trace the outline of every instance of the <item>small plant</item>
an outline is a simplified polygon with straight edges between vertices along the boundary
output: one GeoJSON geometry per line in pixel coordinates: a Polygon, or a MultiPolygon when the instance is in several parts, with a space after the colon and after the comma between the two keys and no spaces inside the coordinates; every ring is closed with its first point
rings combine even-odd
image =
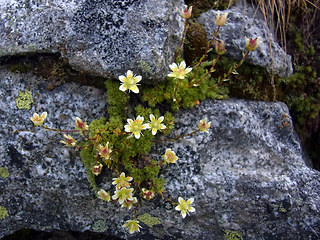
{"type": "Polygon", "coordinates": [[[104,118],[93,120],[89,125],[78,117],[75,116],[74,129],[66,130],[49,127],[43,124],[47,116],[47,111],[40,115],[36,113],[30,118],[34,125],[47,130],[63,133],[64,139],[60,141],[63,145],[81,150],[81,156],[83,163],[86,168],[89,182],[96,196],[103,201],[116,203],[122,208],[133,209],[133,219],[126,221],[123,227],[127,228],[130,233],[139,232],[141,227],[137,215],[138,208],[145,200],[149,201],[159,195],[173,205],[177,211],[181,212],[183,218],[196,211],[193,206],[194,198],[185,199],[179,196],[177,202],[172,201],[164,192],[165,181],[161,176],[161,169],[165,166],[179,163],[179,158],[172,149],[167,149],[158,160],[152,159],[148,154],[153,143],[172,142],[202,132],[208,133],[211,123],[205,118],[200,120],[195,129],[188,134],[171,138],[166,137],[174,127],[174,118],[169,110],[160,110],[157,105],[169,102],[172,110],[177,110],[181,107],[189,107],[199,104],[199,100],[203,100],[207,97],[222,98],[227,95],[219,90],[222,84],[244,61],[250,52],[255,50],[260,43],[258,39],[247,39],[246,44],[247,51],[240,62],[232,66],[228,72],[216,79],[211,76],[219,57],[226,52],[225,46],[222,41],[215,41],[215,50],[218,55],[216,59],[209,61],[204,61],[221,27],[225,25],[227,20],[227,14],[218,14],[217,19],[218,28],[208,46],[204,55],[194,67],[187,67],[180,55],[180,49],[185,38],[185,33],[188,26],[188,20],[192,13],[192,7],[185,6],[180,15],[185,19],[184,29],[182,39],[176,53],[176,62],[169,65],[171,71],[167,76],[167,82],[163,85],[158,85],[153,88],[148,88],[140,84],[142,77],[129,70],[125,74],[118,77],[119,81],[109,80],[106,83],[108,99],[108,119],[104,118]],[[112,183],[114,189],[101,189],[95,181],[96,177],[109,171],[114,177],[112,183]],[[143,102],[148,102],[148,106],[138,105],[133,108],[130,103],[130,98],[139,93],[143,102]],[[77,140],[72,136],[73,132],[77,134],[77,140]]]}

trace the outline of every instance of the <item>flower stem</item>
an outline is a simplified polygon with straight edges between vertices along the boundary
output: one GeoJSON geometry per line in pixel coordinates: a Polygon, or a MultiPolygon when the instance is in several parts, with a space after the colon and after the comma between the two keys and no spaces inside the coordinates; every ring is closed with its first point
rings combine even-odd
{"type": "Polygon", "coordinates": [[[47,130],[59,132],[63,132],[67,133],[74,132],[78,132],[78,130],[63,130],[50,128],[46,126],[40,126],[43,128],[47,130]]]}
{"type": "Polygon", "coordinates": [[[175,62],[176,62],[181,50],[182,45],[185,39],[187,28],[188,23],[188,19],[185,19],[184,25],[184,29],[182,34],[182,38],[180,43],[177,49],[175,56],[175,62]]]}
{"type": "Polygon", "coordinates": [[[245,55],[243,55],[243,57],[238,64],[236,64],[229,70],[227,74],[226,74],[221,78],[220,76],[218,83],[213,86],[207,89],[210,89],[220,86],[227,77],[230,76],[231,73],[239,67],[240,67],[245,60],[248,56],[250,52],[251,51],[247,51],[245,55]]]}
{"type": "Polygon", "coordinates": [[[192,83],[192,80],[188,86],[188,88],[193,87],[191,86],[196,86],[202,82],[214,69],[214,67],[219,59],[220,57],[220,56],[219,54],[215,60],[214,60],[212,65],[210,69],[206,74],[205,76],[204,76],[198,81],[194,83],[192,83]]]}
{"type": "Polygon", "coordinates": [[[175,87],[174,92],[174,96],[173,100],[174,102],[178,99],[176,99],[177,93],[178,88],[181,81],[181,79],[178,79],[178,81],[175,87]]]}
{"type": "Polygon", "coordinates": [[[174,202],[169,198],[168,197],[166,194],[162,193],[161,194],[163,198],[163,199],[167,200],[170,204],[174,206],[175,205],[176,205],[178,204],[174,202]]]}
{"type": "Polygon", "coordinates": [[[129,113],[129,91],[127,91],[126,94],[126,102],[125,113],[125,117],[127,120],[129,113]]]}

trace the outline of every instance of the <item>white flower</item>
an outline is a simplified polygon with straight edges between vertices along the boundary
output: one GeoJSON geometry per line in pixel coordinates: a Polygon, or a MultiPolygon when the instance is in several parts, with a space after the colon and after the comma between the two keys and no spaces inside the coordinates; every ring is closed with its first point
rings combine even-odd
{"type": "Polygon", "coordinates": [[[185,61],[182,61],[179,65],[178,67],[176,63],[173,63],[170,65],[169,66],[172,71],[172,72],[167,75],[167,76],[181,79],[184,79],[186,75],[187,74],[193,69],[189,67],[187,68],[186,69],[186,65],[185,61]]]}
{"type": "Polygon", "coordinates": [[[120,90],[125,92],[127,90],[131,91],[135,93],[139,93],[139,90],[136,84],[142,80],[142,77],[140,76],[133,76],[133,72],[130,70],[128,70],[126,74],[126,76],[121,75],[120,77],[119,75],[119,79],[122,83],[120,87],[119,88],[120,90]]]}
{"type": "Polygon", "coordinates": [[[190,204],[192,204],[194,200],[195,199],[191,198],[186,201],[181,197],[178,198],[179,205],[175,207],[175,210],[180,211],[181,211],[182,217],[185,218],[187,213],[190,212],[195,212],[195,208],[190,206],[192,205],[190,204]]]}
{"type": "Polygon", "coordinates": [[[166,126],[163,124],[160,123],[164,120],[164,117],[162,116],[157,119],[155,117],[153,114],[150,114],[150,120],[151,122],[147,124],[147,127],[152,130],[152,134],[155,135],[156,135],[157,131],[160,130],[166,129],[166,126]]]}
{"type": "Polygon", "coordinates": [[[144,118],[139,115],[138,115],[136,119],[135,120],[129,119],[127,119],[128,124],[126,125],[125,126],[125,131],[128,132],[132,132],[136,139],[139,139],[140,137],[141,131],[148,128],[148,124],[142,124],[144,120],[144,118]]]}

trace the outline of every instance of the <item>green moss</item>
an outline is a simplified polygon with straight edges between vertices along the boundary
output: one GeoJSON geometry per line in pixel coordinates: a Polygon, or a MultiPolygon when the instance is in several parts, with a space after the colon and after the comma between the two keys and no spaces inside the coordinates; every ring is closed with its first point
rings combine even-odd
{"type": "Polygon", "coordinates": [[[107,90],[107,102],[109,106],[108,109],[108,113],[110,118],[112,117],[120,120],[125,120],[125,113],[127,106],[127,98],[126,93],[123,92],[119,90],[120,85],[119,81],[108,80],[105,83],[107,90]]]}
{"type": "Polygon", "coordinates": [[[151,190],[157,193],[162,194],[164,190],[163,185],[164,187],[165,181],[165,179],[160,177],[156,177],[158,178],[154,178],[153,181],[152,188],[151,190]]]}
{"type": "Polygon", "coordinates": [[[189,26],[187,30],[186,40],[184,44],[184,57],[188,65],[192,64],[193,63],[201,57],[205,52],[206,48],[208,44],[208,40],[206,36],[206,32],[202,26],[201,24],[196,21],[189,21],[189,26]]]}
{"type": "MultiPolygon", "coordinates": [[[[89,147],[82,149],[80,154],[82,161],[84,165],[87,170],[87,177],[90,184],[90,185],[95,193],[96,193],[99,191],[99,187],[97,185],[95,180],[95,176],[92,171],[92,169],[95,164],[95,159],[96,155],[92,147],[89,147]]],[[[81,146],[84,147],[84,143],[83,142],[81,146]]],[[[89,142],[88,145],[90,145],[89,142]]]]}
{"type": "Polygon", "coordinates": [[[319,95],[320,97],[320,89],[317,85],[317,74],[311,66],[297,66],[294,74],[287,78],[282,80],[283,90],[285,94],[281,100],[285,102],[289,107],[295,121],[299,124],[297,129],[301,129],[300,133],[304,132],[305,122],[311,119],[314,119],[319,116],[320,106],[319,95]]]}
{"type": "Polygon", "coordinates": [[[152,163],[148,163],[148,166],[142,167],[138,166],[141,164],[145,164],[146,162],[141,159],[135,159],[135,161],[130,164],[128,163],[124,164],[124,165],[129,173],[130,176],[133,177],[134,181],[139,184],[139,185],[145,181],[152,180],[152,181],[156,178],[159,173],[160,167],[159,169],[158,165],[153,165],[152,163]]]}
{"type": "Polygon", "coordinates": [[[24,90],[26,91],[19,91],[19,94],[17,99],[16,100],[16,105],[18,109],[23,109],[30,110],[31,106],[31,105],[33,102],[32,92],[28,90],[24,90]]]}
{"type": "Polygon", "coordinates": [[[199,68],[194,67],[193,71],[188,74],[184,79],[176,79],[168,77],[165,83],[160,83],[156,88],[147,87],[143,88],[142,95],[142,100],[148,102],[148,105],[152,107],[157,104],[161,104],[165,103],[171,105],[171,110],[176,111],[180,108],[190,108],[207,98],[219,99],[223,99],[227,98],[228,94],[228,90],[225,86],[214,87],[217,83],[217,78],[213,77],[212,78],[212,74],[206,74],[214,61],[206,61],[201,64],[199,68]],[[197,86],[191,86],[190,83],[194,83],[199,81],[202,82],[197,86]],[[177,101],[173,101],[175,93],[175,89],[178,85],[176,96],[177,101]]]}
{"type": "Polygon", "coordinates": [[[139,221],[143,222],[145,224],[149,227],[151,228],[155,225],[161,224],[160,220],[156,217],[152,217],[149,213],[145,213],[145,214],[140,215],[137,217],[139,221]]]}
{"type": "Polygon", "coordinates": [[[225,230],[224,239],[227,240],[243,240],[243,238],[241,234],[239,232],[230,230],[225,230]]]}
{"type": "Polygon", "coordinates": [[[2,220],[7,217],[9,216],[7,209],[4,207],[0,206],[0,220],[2,220]]]}
{"type": "Polygon", "coordinates": [[[108,228],[107,222],[104,220],[100,220],[102,219],[95,221],[92,226],[91,229],[95,232],[106,232],[108,228]]]}
{"type": "Polygon", "coordinates": [[[7,168],[1,167],[0,168],[0,177],[5,178],[9,177],[10,174],[7,168]]]}
{"type": "Polygon", "coordinates": [[[30,71],[32,67],[30,65],[24,64],[15,64],[10,66],[10,71],[13,72],[26,73],[30,71]]]}
{"type": "Polygon", "coordinates": [[[149,107],[154,107],[158,104],[164,102],[165,98],[165,86],[167,86],[163,83],[161,83],[154,86],[142,86],[142,101],[148,103],[149,107]]]}

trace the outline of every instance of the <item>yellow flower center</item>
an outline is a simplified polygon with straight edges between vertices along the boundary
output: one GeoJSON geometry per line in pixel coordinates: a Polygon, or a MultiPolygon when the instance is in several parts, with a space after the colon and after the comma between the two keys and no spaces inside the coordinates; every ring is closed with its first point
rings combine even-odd
{"type": "Polygon", "coordinates": [[[145,128],[142,124],[142,121],[137,119],[131,123],[131,127],[132,131],[134,134],[138,134],[145,128]]]}
{"type": "Polygon", "coordinates": [[[155,120],[151,121],[150,125],[151,129],[155,129],[160,130],[161,128],[161,121],[159,120],[153,119],[155,120]]]}
{"type": "Polygon", "coordinates": [[[133,79],[130,75],[129,77],[125,78],[124,82],[123,82],[125,86],[129,89],[131,89],[135,88],[136,84],[135,80],[134,82],[134,77],[133,79]]]}

